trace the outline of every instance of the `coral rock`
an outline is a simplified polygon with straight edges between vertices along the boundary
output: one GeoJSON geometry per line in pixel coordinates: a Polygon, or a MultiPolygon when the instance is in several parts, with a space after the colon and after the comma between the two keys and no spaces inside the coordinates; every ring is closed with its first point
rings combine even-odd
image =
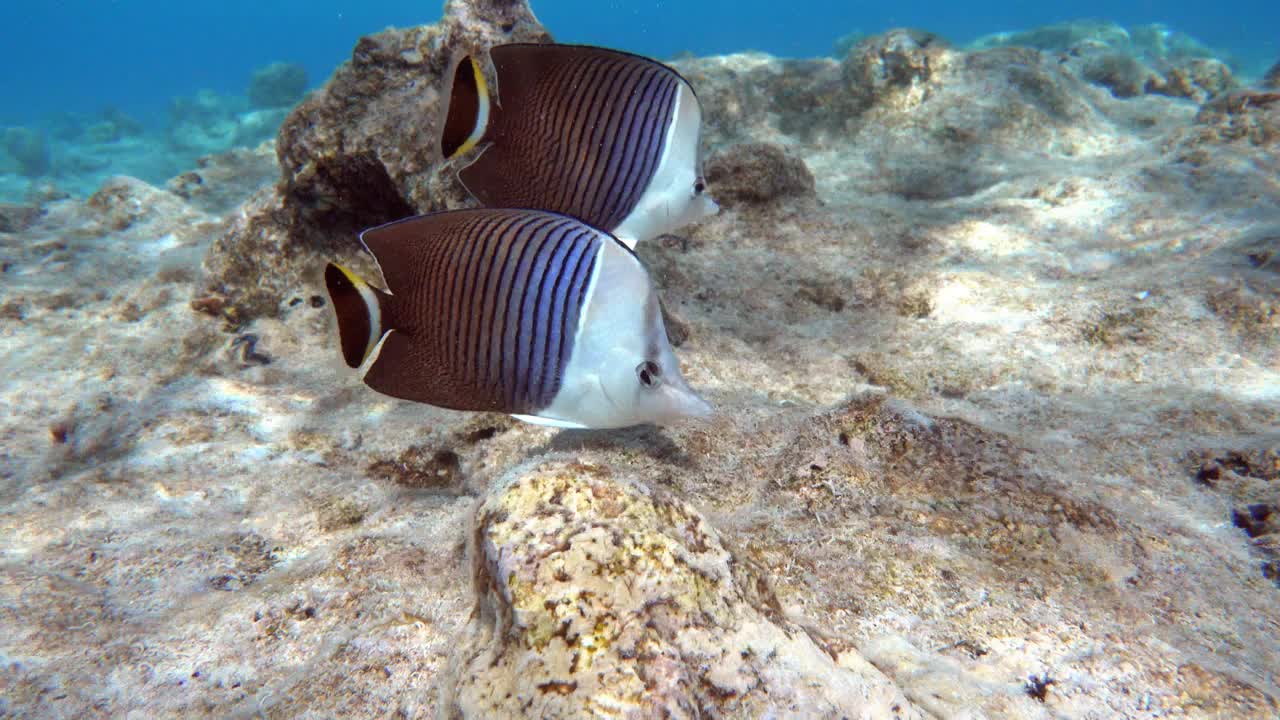
{"type": "Polygon", "coordinates": [[[550,39],[523,0],[453,1],[447,4],[443,20],[435,25],[386,31],[361,38],[351,56],[324,86],[296,107],[279,130],[277,152],[283,176],[278,192],[255,202],[222,242],[215,244],[206,260],[206,283],[200,294],[219,294],[242,319],[273,312],[295,282],[324,257],[349,255],[357,251],[357,234],[368,227],[418,213],[454,207],[466,200],[450,168],[438,162],[436,119],[440,111],[437,85],[458,50],[515,41],[536,42],[550,39]],[[255,253],[268,246],[277,250],[268,256],[255,253]]]}
{"type": "Polygon", "coordinates": [[[870,38],[854,47],[844,61],[842,70],[845,83],[855,110],[867,108],[891,95],[905,96],[904,102],[918,102],[921,98],[911,91],[928,83],[947,55],[946,44],[937,35],[915,30],[895,30],[888,33],[870,38]]]}
{"type": "Polygon", "coordinates": [[[707,162],[705,172],[714,198],[725,207],[770,203],[784,198],[801,197],[816,197],[815,180],[803,159],[787,152],[783,146],[769,143],[750,143],[731,146],[711,157],[707,162]]]}
{"type": "Polygon", "coordinates": [[[238,148],[224,153],[198,158],[196,168],[173,178],[166,185],[167,189],[205,211],[214,212],[224,212],[232,209],[249,198],[258,190],[276,180],[279,172],[273,144],[268,142],[256,148],[238,148]]]}
{"type": "Polygon", "coordinates": [[[1144,93],[1152,75],[1151,70],[1138,60],[1127,53],[1119,52],[1107,52],[1088,59],[1082,69],[1082,76],[1092,83],[1108,88],[1114,96],[1122,98],[1136,97],[1144,93]]]}
{"type": "Polygon", "coordinates": [[[682,501],[656,496],[641,485],[613,477],[602,467],[552,460],[514,473],[477,511],[473,555],[479,605],[454,661],[456,675],[442,688],[455,717],[579,717],[603,714],[625,717],[920,717],[886,676],[856,657],[837,662],[805,632],[784,618],[772,592],[728,552],[704,518],[682,501]]]}

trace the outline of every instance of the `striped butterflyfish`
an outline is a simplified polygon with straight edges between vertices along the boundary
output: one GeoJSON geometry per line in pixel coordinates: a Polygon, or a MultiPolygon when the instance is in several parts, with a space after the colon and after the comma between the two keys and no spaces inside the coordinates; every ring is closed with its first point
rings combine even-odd
{"type": "Polygon", "coordinates": [[[478,155],[458,172],[462,184],[486,207],[538,208],[567,214],[609,232],[630,247],[719,212],[716,204],[708,195],[700,160],[701,107],[691,85],[673,69],[648,58],[596,47],[552,44],[507,44],[488,50],[496,86],[491,94],[481,63],[471,55],[459,57],[446,77],[444,117],[441,122],[441,153],[450,160],[478,148],[478,155]]]}
{"type": "Polygon", "coordinates": [[[376,288],[347,269],[330,262],[324,276],[337,318],[340,349],[348,366],[361,369],[364,383],[382,394],[457,410],[503,412],[532,423],[569,428],[610,428],[706,416],[711,407],[686,385],[667,337],[658,300],[648,274],[632,252],[611,235],[564,215],[535,210],[475,209],[442,212],[404,219],[364,231],[360,239],[377,264],[385,289],[376,288]]]}

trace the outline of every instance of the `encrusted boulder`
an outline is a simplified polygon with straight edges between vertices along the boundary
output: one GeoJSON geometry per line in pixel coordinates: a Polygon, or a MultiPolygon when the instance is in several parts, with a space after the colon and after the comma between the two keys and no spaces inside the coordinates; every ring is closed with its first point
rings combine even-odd
{"type": "Polygon", "coordinates": [[[238,148],[222,153],[199,158],[194,169],[185,172],[169,180],[165,188],[207,212],[225,212],[242,203],[263,187],[273,184],[279,173],[273,142],[266,142],[254,148],[238,148]]]}
{"type": "MultiPolygon", "coordinates": [[[[1223,94],[1204,104],[1196,115],[1195,123],[1186,136],[1187,147],[1209,143],[1221,143],[1244,142],[1252,146],[1270,149],[1273,154],[1280,150],[1280,104],[1280,91],[1241,90],[1223,94]]],[[[1197,153],[1182,158],[1195,160],[1197,153]]]]}
{"type": "Polygon", "coordinates": [[[358,247],[357,233],[371,226],[413,214],[457,206],[467,201],[450,170],[439,161],[437,119],[440,113],[439,84],[457,51],[507,42],[542,42],[550,39],[524,0],[450,0],[439,24],[403,29],[392,29],[361,38],[348,61],[325,84],[294,109],[280,129],[276,147],[282,175],[278,188],[248,205],[229,233],[214,245],[205,259],[205,279],[196,300],[236,321],[274,314],[305,272],[324,258],[351,256],[358,247]]]}
{"type": "Polygon", "coordinates": [[[447,717],[583,717],[599,715],[634,718],[746,717],[848,717],[908,718],[921,717],[891,681],[852,651],[836,655],[786,617],[770,587],[726,549],[715,530],[688,504],[656,493],[601,466],[554,458],[514,470],[477,510],[472,549],[477,605],[442,688],[447,717]]]}
{"type": "Polygon", "coordinates": [[[839,62],[830,58],[796,60],[780,59],[761,53],[753,52],[706,58],[694,58],[675,61],[672,65],[695,87],[703,109],[703,141],[711,148],[738,142],[779,140],[782,133],[809,139],[839,125],[842,108],[838,100],[843,94],[839,62]]]}
{"type": "Polygon", "coordinates": [[[0,233],[17,233],[26,230],[38,221],[42,213],[41,209],[38,205],[4,203],[0,203],[0,233]]]}
{"type": "Polygon", "coordinates": [[[708,183],[717,201],[724,207],[732,207],[771,204],[783,199],[816,197],[815,179],[802,158],[787,151],[783,146],[770,143],[747,143],[730,146],[711,156],[706,163],[705,172],[708,183]]]}
{"type": "Polygon", "coordinates": [[[870,38],[854,46],[842,63],[842,73],[850,107],[856,114],[877,104],[891,103],[905,110],[922,102],[926,88],[954,54],[948,51],[945,41],[931,33],[907,29],[900,29],[870,38]]]}

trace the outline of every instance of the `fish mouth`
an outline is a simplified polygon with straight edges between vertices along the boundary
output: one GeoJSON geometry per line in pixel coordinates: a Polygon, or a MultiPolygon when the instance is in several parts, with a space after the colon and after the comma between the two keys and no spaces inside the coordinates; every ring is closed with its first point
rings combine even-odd
{"type": "Polygon", "coordinates": [[[680,387],[669,387],[666,392],[670,404],[675,410],[671,419],[707,420],[714,416],[715,411],[712,405],[686,385],[680,387]]]}

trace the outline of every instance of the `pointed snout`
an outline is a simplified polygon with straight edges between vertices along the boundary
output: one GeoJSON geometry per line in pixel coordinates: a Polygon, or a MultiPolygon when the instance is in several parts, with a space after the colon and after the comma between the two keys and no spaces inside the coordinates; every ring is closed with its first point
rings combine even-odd
{"type": "Polygon", "coordinates": [[[682,382],[678,384],[672,383],[663,388],[667,408],[670,420],[694,419],[701,420],[708,419],[714,415],[714,409],[710,404],[682,382]]]}

